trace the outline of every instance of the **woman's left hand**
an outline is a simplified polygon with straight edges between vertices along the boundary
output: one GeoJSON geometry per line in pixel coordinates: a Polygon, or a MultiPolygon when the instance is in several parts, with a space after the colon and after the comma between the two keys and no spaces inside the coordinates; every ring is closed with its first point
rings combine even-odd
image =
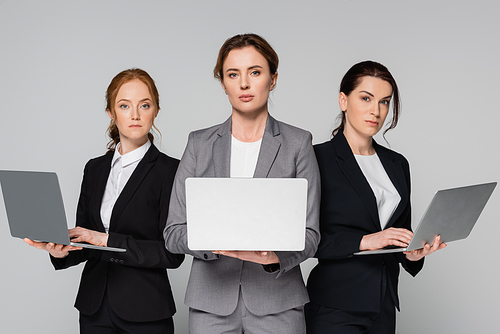
{"type": "Polygon", "coordinates": [[[279,259],[275,252],[271,251],[213,251],[213,253],[226,256],[240,259],[240,260],[252,262],[264,265],[279,263],[279,259]]]}
{"type": "Polygon", "coordinates": [[[107,246],[107,242],[109,235],[105,233],[95,231],[80,227],[76,227],[68,230],[69,235],[71,242],[86,242],[94,245],[101,246],[107,246]]]}
{"type": "Polygon", "coordinates": [[[428,244],[426,244],[423,248],[411,251],[405,252],[403,253],[405,254],[407,259],[411,261],[417,261],[428,255],[429,255],[438,250],[445,248],[447,244],[443,242],[441,242],[441,238],[439,235],[435,237],[432,247],[428,244]]]}

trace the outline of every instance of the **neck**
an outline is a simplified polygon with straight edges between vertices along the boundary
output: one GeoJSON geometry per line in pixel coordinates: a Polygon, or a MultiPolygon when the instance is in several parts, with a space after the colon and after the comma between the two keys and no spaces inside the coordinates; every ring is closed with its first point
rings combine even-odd
{"type": "Polygon", "coordinates": [[[124,139],[120,137],[120,146],[118,152],[122,155],[126,154],[133,151],[142,146],[148,141],[148,137],[134,140],[127,139],[123,140],[124,139]]]}
{"type": "Polygon", "coordinates": [[[376,152],[373,146],[373,138],[370,136],[363,136],[356,132],[351,128],[345,127],[344,130],[344,135],[353,153],[357,155],[367,155],[367,156],[375,154],[376,152]]]}
{"type": "Polygon", "coordinates": [[[265,112],[255,113],[241,113],[233,110],[232,117],[232,125],[231,132],[234,137],[240,141],[245,142],[254,142],[259,140],[263,137],[267,120],[268,114],[267,109],[265,112]]]}

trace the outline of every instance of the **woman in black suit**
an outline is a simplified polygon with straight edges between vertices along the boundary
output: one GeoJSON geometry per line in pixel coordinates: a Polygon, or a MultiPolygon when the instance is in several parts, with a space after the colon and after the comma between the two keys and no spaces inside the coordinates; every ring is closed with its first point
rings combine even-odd
{"type": "Polygon", "coordinates": [[[37,248],[47,250],[55,269],[63,269],[86,261],[75,305],[80,312],[80,333],[174,333],[172,316],[176,311],[166,269],[179,267],[185,256],[168,252],[164,246],[163,231],[167,217],[172,184],[179,161],[162,153],[152,144],[154,137],[150,130],[159,111],[159,95],[153,80],[146,72],[140,69],[124,70],[113,78],[107,90],[107,112],[111,120],[108,130],[111,139],[107,154],[90,160],[85,167],[77,212],[76,227],[68,231],[73,242],[87,242],[95,245],[125,248],[125,253],[85,249],[57,244],[35,242],[25,239],[27,243],[37,248]]]}
{"type": "Polygon", "coordinates": [[[410,275],[416,275],[422,268],[425,256],[446,246],[437,236],[432,246],[427,245],[422,249],[410,252],[375,255],[353,256],[355,252],[382,248],[388,246],[406,247],[411,238],[410,175],[408,162],[402,155],[377,144],[372,137],[381,130],[389,111],[389,105],[393,101],[393,116],[387,131],[397,125],[399,114],[399,93],[395,80],[385,66],[369,60],[354,65],[345,75],[341,83],[339,98],[341,124],[333,133],[333,140],[314,146],[321,174],[321,198],[320,221],[321,239],[316,255],[319,264],[310,273],[307,286],[311,301],[305,308],[308,333],[395,333],[395,309],[399,309],[397,290],[400,263],[410,275]]]}

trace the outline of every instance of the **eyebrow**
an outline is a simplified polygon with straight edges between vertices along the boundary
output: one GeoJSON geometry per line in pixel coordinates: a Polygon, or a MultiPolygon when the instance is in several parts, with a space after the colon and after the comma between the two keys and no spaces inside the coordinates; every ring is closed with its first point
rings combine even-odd
{"type": "MultiPolygon", "coordinates": [[[[263,67],[259,65],[255,65],[248,67],[247,71],[248,70],[249,70],[257,68],[262,69],[263,67]]],[[[234,68],[230,68],[226,70],[226,73],[232,71],[239,72],[239,69],[234,68]]]]}
{"type": "MultiPolygon", "coordinates": [[[[119,99],[121,100],[116,101],[116,103],[122,102],[123,101],[130,102],[130,100],[125,98],[123,99],[119,99]]],[[[148,101],[152,102],[153,101],[149,98],[145,98],[139,101],[140,102],[148,101]]]]}
{"type": "MultiPolygon", "coordinates": [[[[372,97],[374,97],[374,95],[367,91],[360,91],[360,93],[365,93],[371,96],[372,97]]],[[[391,98],[392,96],[392,94],[388,96],[381,98],[384,99],[391,98]]]]}

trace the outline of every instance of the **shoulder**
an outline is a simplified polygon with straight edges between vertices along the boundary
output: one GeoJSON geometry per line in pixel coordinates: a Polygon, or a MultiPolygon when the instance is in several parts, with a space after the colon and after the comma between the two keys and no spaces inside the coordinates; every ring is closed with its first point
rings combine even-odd
{"type": "Polygon", "coordinates": [[[104,155],[96,157],[93,158],[88,161],[85,166],[85,170],[93,170],[108,162],[110,163],[114,153],[114,151],[109,151],[104,154],[104,155]]]}
{"type": "Polygon", "coordinates": [[[199,140],[204,141],[217,137],[218,134],[223,124],[219,124],[206,128],[193,131],[189,134],[189,139],[199,140]]]}
{"type": "Polygon", "coordinates": [[[281,138],[280,140],[282,144],[286,144],[295,147],[303,147],[308,144],[311,145],[312,143],[312,134],[308,131],[303,129],[280,121],[274,120],[276,126],[273,130],[273,136],[281,138]]]}
{"type": "Polygon", "coordinates": [[[313,147],[315,151],[316,152],[321,154],[322,153],[331,150],[333,146],[332,145],[332,140],[329,140],[322,143],[316,144],[313,147]]]}
{"type": "Polygon", "coordinates": [[[302,137],[312,137],[311,133],[310,132],[306,130],[289,124],[281,121],[275,120],[274,121],[278,124],[280,132],[284,134],[289,134],[302,137]]]}
{"type": "Polygon", "coordinates": [[[157,163],[162,166],[169,168],[172,168],[177,169],[177,167],[179,164],[180,160],[167,155],[165,153],[161,152],[160,151],[157,159],[157,163]]]}
{"type": "Polygon", "coordinates": [[[401,161],[406,164],[408,164],[408,160],[400,153],[386,147],[379,144],[375,143],[375,147],[377,152],[377,154],[385,156],[385,157],[390,159],[393,161],[401,161]]]}

